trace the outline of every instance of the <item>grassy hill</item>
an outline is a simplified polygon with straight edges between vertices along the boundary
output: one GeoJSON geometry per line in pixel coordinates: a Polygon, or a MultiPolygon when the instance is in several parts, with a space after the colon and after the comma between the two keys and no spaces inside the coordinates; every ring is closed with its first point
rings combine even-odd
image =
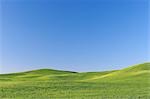
{"type": "Polygon", "coordinates": [[[101,79],[104,80],[119,81],[127,82],[128,81],[138,80],[138,82],[141,81],[146,81],[148,82],[150,75],[150,63],[143,63],[145,64],[140,64],[133,66],[131,66],[127,68],[120,70],[119,70],[115,72],[109,73],[105,75],[101,76],[98,76],[91,78],[91,80],[98,81],[98,80],[101,81],[101,79]]]}
{"type": "Polygon", "coordinates": [[[18,73],[6,74],[1,74],[0,77],[0,99],[150,99],[150,63],[143,63],[120,70],[107,71],[101,72],[85,72],[81,73],[66,71],[47,69],[34,70],[32,71],[18,73]]]}
{"type": "Polygon", "coordinates": [[[35,70],[24,72],[17,73],[7,74],[1,74],[0,77],[1,82],[3,80],[7,81],[5,80],[10,80],[8,81],[13,80],[15,81],[16,79],[17,81],[20,80],[39,80],[40,77],[47,77],[58,76],[62,75],[73,74],[77,72],[65,71],[58,70],[48,69],[38,69],[40,70],[35,70]]]}

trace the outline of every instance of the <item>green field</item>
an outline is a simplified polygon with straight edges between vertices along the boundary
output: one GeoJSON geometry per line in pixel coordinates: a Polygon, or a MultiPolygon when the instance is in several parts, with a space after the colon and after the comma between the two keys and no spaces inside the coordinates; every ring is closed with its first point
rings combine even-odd
{"type": "Polygon", "coordinates": [[[133,66],[120,70],[109,71],[101,72],[87,72],[81,73],[65,71],[46,69],[35,70],[26,72],[19,73],[5,74],[1,74],[0,77],[0,99],[150,99],[150,63],[145,63],[133,66]]]}

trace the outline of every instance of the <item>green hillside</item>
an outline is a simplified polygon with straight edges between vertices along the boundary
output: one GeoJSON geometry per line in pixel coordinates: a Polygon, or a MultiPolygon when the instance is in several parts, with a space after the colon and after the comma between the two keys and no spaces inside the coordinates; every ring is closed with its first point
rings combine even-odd
{"type": "Polygon", "coordinates": [[[51,77],[52,76],[57,76],[62,75],[73,74],[77,72],[65,71],[58,70],[46,69],[38,69],[40,70],[35,70],[24,72],[17,73],[7,74],[1,74],[0,77],[1,80],[38,80],[38,78],[47,76],[51,77]]]}
{"type": "Polygon", "coordinates": [[[108,81],[106,80],[117,81],[123,81],[124,83],[125,79],[127,81],[131,81],[131,82],[135,79],[139,81],[146,81],[148,82],[150,75],[150,63],[142,63],[144,64],[140,64],[132,66],[129,67],[121,70],[119,70],[115,72],[110,73],[102,76],[98,76],[91,78],[91,80],[96,81],[100,80],[99,81],[103,80],[104,82],[104,80],[108,81]]]}
{"type": "Polygon", "coordinates": [[[144,64],[140,64],[133,66],[128,66],[130,67],[124,69],[118,70],[99,72],[84,72],[82,73],[66,71],[47,69],[42,69],[24,72],[19,73],[5,74],[1,74],[0,77],[0,99],[150,99],[150,63],[142,63],[144,64]]]}

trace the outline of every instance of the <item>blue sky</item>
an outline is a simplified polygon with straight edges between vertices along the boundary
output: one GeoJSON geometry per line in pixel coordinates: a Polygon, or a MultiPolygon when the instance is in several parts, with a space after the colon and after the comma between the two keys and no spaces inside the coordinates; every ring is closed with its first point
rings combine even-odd
{"type": "Polygon", "coordinates": [[[60,69],[64,70],[79,71],[79,72],[86,71],[99,71],[117,69],[123,68],[131,65],[148,61],[148,0],[62,0],[3,0],[1,3],[1,21],[2,25],[0,29],[2,30],[1,33],[1,73],[5,73],[23,71],[42,68],[60,69]]]}

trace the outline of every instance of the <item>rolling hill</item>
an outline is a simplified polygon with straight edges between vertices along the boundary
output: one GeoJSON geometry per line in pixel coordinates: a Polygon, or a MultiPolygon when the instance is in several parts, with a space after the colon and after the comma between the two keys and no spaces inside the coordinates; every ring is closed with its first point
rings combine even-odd
{"type": "Polygon", "coordinates": [[[132,66],[129,67],[121,70],[119,70],[115,72],[109,73],[105,75],[101,76],[97,76],[90,79],[95,80],[97,80],[95,81],[103,79],[104,80],[110,80],[117,81],[115,80],[120,81],[126,81],[124,80],[133,81],[134,79],[138,80],[137,79],[140,81],[144,81],[142,80],[146,81],[147,80],[148,82],[150,75],[150,63],[142,63],[144,64],[140,64],[132,66]]]}
{"type": "Polygon", "coordinates": [[[145,63],[136,65],[120,70],[118,70],[99,72],[85,72],[81,73],[69,71],[65,71],[48,69],[42,69],[24,72],[8,74],[1,74],[0,77],[0,98],[3,99],[50,99],[48,98],[55,99],[140,99],[150,99],[150,63],[145,63]]]}

